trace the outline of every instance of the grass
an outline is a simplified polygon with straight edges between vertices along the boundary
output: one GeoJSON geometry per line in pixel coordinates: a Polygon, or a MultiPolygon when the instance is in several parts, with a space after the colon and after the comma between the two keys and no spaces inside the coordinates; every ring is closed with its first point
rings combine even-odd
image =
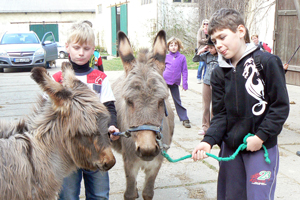
{"type": "MultiPolygon", "coordinates": [[[[103,59],[102,58],[103,64],[105,71],[122,71],[123,69],[122,61],[121,61],[120,57],[117,57],[110,60],[107,60],[103,59]]],[[[188,69],[198,69],[199,63],[196,63],[192,61],[192,59],[194,55],[192,54],[187,54],[185,55],[186,57],[188,69]]]]}

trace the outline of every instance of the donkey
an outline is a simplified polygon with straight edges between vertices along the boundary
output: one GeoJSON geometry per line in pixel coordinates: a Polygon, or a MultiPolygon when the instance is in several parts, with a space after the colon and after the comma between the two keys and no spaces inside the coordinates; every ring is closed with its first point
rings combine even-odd
{"type": "Polygon", "coordinates": [[[161,151],[163,147],[170,144],[172,139],[174,128],[174,114],[169,103],[168,98],[169,94],[167,86],[162,75],[165,67],[166,45],[166,35],[164,31],[160,31],[154,40],[152,53],[145,49],[140,50],[137,60],[133,55],[133,51],[126,35],[122,32],[118,32],[118,51],[123,63],[124,73],[117,81],[113,83],[112,88],[115,95],[118,124],[119,130],[125,132],[126,136],[132,135],[128,138],[123,137],[113,142],[113,146],[116,151],[122,154],[126,178],[126,190],[124,194],[125,200],[132,200],[139,197],[136,184],[136,179],[139,169],[144,169],[146,176],[142,195],[145,200],[149,200],[153,198],[154,194],[154,185],[156,177],[163,161],[163,157],[161,151]]]}
{"type": "Polygon", "coordinates": [[[37,105],[32,114],[26,117],[15,124],[0,120],[0,193],[1,199],[17,200],[24,199],[28,200],[33,199],[37,200],[56,199],[64,178],[77,168],[82,168],[90,170],[95,170],[99,169],[105,171],[114,166],[115,162],[115,158],[112,152],[108,135],[108,121],[110,117],[108,112],[104,105],[100,102],[95,93],[91,90],[83,83],[76,78],[70,64],[65,64],[62,68],[63,80],[62,84],[56,82],[52,79],[44,68],[37,67],[32,69],[31,77],[35,80],[46,94],[48,98],[40,97],[37,105]]]}

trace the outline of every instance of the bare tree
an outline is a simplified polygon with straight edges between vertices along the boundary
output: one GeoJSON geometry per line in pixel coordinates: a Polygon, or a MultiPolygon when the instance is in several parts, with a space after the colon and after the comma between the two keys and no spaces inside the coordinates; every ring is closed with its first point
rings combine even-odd
{"type": "Polygon", "coordinates": [[[262,21],[266,16],[268,9],[275,5],[275,0],[209,0],[196,0],[192,1],[198,3],[174,3],[167,0],[159,0],[158,5],[158,12],[156,29],[149,35],[152,40],[155,35],[157,30],[164,29],[167,34],[167,38],[175,36],[181,39],[185,47],[186,51],[191,53],[194,51],[197,42],[196,39],[197,32],[203,19],[210,19],[213,13],[222,8],[231,8],[236,10],[240,12],[244,17],[245,23],[250,33],[255,33],[259,29],[259,25],[256,21],[262,21]]]}

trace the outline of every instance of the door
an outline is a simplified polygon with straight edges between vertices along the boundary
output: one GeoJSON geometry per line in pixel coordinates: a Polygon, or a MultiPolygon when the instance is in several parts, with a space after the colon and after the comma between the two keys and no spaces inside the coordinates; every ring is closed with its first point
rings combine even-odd
{"type": "Polygon", "coordinates": [[[55,40],[55,41],[59,42],[59,41],[58,24],[33,24],[35,25],[30,25],[30,31],[34,31],[38,36],[41,41],[45,33],[50,32],[50,31],[54,34],[55,40]]]}
{"type": "Polygon", "coordinates": [[[117,42],[116,44],[117,38],[117,7],[111,7],[111,21],[112,19],[111,23],[112,27],[111,25],[112,35],[112,54],[113,56],[117,56],[117,42]]]}
{"type": "Polygon", "coordinates": [[[120,6],[120,30],[124,32],[127,36],[128,32],[128,26],[127,19],[128,21],[127,12],[127,4],[124,4],[120,6]]]}
{"type": "Polygon", "coordinates": [[[112,55],[114,56],[118,56],[117,47],[117,33],[119,30],[123,31],[127,36],[128,32],[128,19],[127,4],[122,4],[121,6],[117,6],[111,7],[111,20],[112,30],[112,55]]]}
{"type": "Polygon", "coordinates": [[[300,85],[300,49],[291,60],[291,58],[297,48],[300,44],[300,12],[299,8],[300,0],[276,0],[276,6],[274,38],[274,53],[282,60],[283,64],[289,62],[289,66],[288,71],[286,74],[286,82],[290,84],[300,85]]]}
{"type": "Polygon", "coordinates": [[[47,32],[43,37],[42,41],[41,42],[43,47],[46,52],[45,60],[46,62],[49,61],[56,60],[58,57],[57,48],[57,44],[55,40],[54,34],[51,32],[47,32]]]}

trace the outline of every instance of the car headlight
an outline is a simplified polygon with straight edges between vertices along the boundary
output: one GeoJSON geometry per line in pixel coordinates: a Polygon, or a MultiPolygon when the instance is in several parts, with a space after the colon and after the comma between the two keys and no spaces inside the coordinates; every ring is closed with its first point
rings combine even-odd
{"type": "Polygon", "coordinates": [[[35,56],[40,55],[41,55],[45,54],[45,50],[42,48],[38,49],[35,53],[35,56]]]}
{"type": "Polygon", "coordinates": [[[8,57],[8,55],[6,51],[2,49],[0,49],[0,56],[3,57],[8,57]]]}

